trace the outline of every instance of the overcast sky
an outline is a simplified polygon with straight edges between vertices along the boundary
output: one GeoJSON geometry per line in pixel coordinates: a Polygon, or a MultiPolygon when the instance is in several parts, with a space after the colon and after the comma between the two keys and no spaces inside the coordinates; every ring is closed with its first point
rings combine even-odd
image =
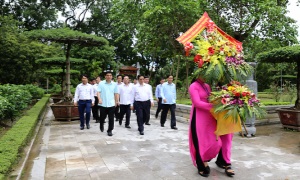
{"type": "Polygon", "coordinates": [[[288,9],[290,12],[288,14],[289,16],[297,21],[298,29],[298,39],[300,42],[300,6],[297,6],[296,4],[297,0],[290,0],[290,4],[288,5],[288,9]]]}

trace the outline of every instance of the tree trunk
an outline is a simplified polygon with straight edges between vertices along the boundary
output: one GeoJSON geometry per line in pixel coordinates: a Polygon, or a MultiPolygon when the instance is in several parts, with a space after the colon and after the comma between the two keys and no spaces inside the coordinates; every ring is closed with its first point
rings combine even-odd
{"type": "Polygon", "coordinates": [[[298,69],[297,73],[298,71],[297,76],[297,99],[295,103],[295,108],[299,110],[300,110],[300,61],[297,61],[297,71],[298,69]]]}
{"type": "Polygon", "coordinates": [[[175,81],[175,85],[177,85],[178,76],[179,72],[180,60],[180,56],[176,56],[178,57],[177,66],[176,74],[175,81]]]}
{"type": "Polygon", "coordinates": [[[71,43],[69,43],[67,44],[66,55],[66,92],[65,96],[67,101],[71,101],[72,100],[72,96],[70,86],[71,85],[70,78],[70,57],[71,43]]]}

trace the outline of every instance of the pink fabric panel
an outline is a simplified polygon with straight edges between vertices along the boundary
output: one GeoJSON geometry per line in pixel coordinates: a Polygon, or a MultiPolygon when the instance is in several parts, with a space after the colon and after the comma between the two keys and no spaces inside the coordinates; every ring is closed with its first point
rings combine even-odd
{"type": "MultiPolygon", "coordinates": [[[[208,95],[204,88],[203,88],[199,82],[195,82],[190,85],[189,91],[192,102],[192,107],[190,116],[190,120],[192,120],[193,111],[196,107],[196,128],[198,139],[199,149],[200,155],[203,161],[207,161],[215,158],[218,153],[220,149],[222,144],[220,140],[218,142],[216,139],[216,135],[213,133],[216,129],[216,121],[213,117],[209,111],[212,107],[212,104],[209,103],[207,99],[208,95]]],[[[191,127],[189,133],[189,141],[191,157],[195,166],[196,157],[195,153],[196,153],[192,138],[191,127]]],[[[208,84],[202,84],[205,85],[209,92],[212,92],[208,84]]]]}
{"type": "Polygon", "coordinates": [[[233,134],[231,133],[232,134],[228,134],[220,136],[220,138],[222,142],[222,154],[224,159],[226,163],[231,164],[231,150],[232,144],[233,134]]]}

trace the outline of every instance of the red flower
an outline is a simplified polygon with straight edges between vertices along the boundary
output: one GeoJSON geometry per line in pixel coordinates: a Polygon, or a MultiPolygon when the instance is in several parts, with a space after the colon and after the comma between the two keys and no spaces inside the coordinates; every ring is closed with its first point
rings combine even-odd
{"type": "Polygon", "coordinates": [[[247,92],[242,92],[242,96],[244,97],[247,96],[247,92]]]}
{"type": "Polygon", "coordinates": [[[221,101],[222,104],[226,104],[226,99],[224,98],[222,98],[221,101]]]}
{"type": "Polygon", "coordinates": [[[202,59],[202,56],[198,54],[194,57],[194,62],[197,63],[201,60],[199,59],[202,59]]]}
{"type": "Polygon", "coordinates": [[[214,50],[213,47],[209,47],[208,49],[209,53],[208,51],[209,55],[213,55],[214,54],[214,50]]]}
{"type": "Polygon", "coordinates": [[[204,62],[202,58],[199,60],[198,67],[201,68],[203,66],[204,62]]]}
{"type": "Polygon", "coordinates": [[[235,92],[234,94],[236,97],[240,97],[241,94],[239,92],[235,92]]]}
{"type": "Polygon", "coordinates": [[[189,56],[191,49],[193,49],[193,47],[194,47],[192,43],[188,42],[185,44],[184,50],[185,48],[186,56],[189,56]]]}

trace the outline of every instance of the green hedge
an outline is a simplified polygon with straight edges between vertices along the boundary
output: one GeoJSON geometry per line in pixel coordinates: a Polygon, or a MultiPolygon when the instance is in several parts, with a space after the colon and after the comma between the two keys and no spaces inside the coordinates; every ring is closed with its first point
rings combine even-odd
{"type": "Polygon", "coordinates": [[[27,111],[25,115],[19,119],[17,123],[8,131],[4,134],[0,140],[0,180],[4,179],[4,176],[9,173],[9,172],[11,168],[17,161],[19,157],[19,153],[26,144],[31,137],[38,121],[39,117],[45,108],[50,96],[49,95],[45,95],[42,99],[35,104],[31,109],[27,111]]]}

